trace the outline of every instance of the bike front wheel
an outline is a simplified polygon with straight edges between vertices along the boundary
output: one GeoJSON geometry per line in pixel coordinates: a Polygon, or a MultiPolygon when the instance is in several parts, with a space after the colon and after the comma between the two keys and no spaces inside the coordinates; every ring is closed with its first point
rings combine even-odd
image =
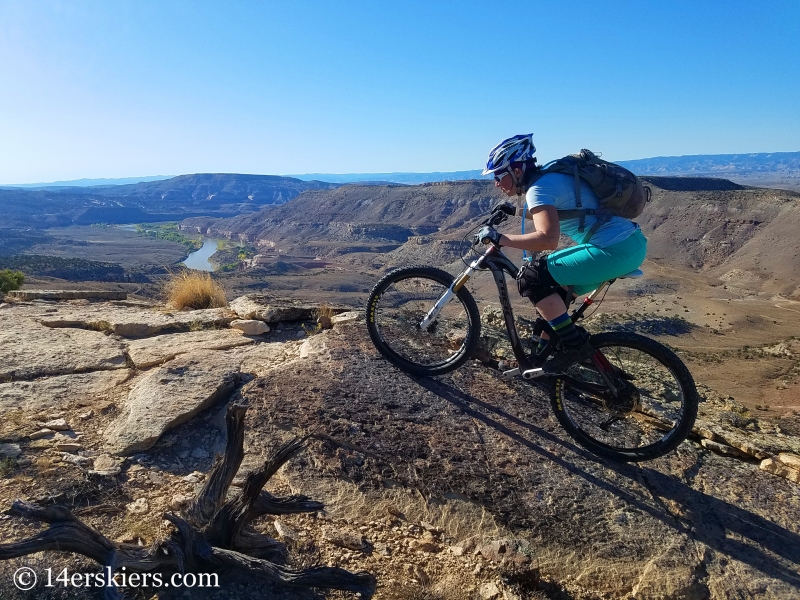
{"type": "Polygon", "coordinates": [[[692,376],[681,360],[670,350],[654,340],[637,334],[624,332],[609,332],[591,336],[591,344],[602,355],[594,358],[608,362],[603,371],[611,375],[618,393],[612,394],[597,364],[591,358],[573,366],[562,376],[553,378],[551,385],[551,399],[557,418],[570,436],[595,454],[618,461],[632,462],[652,459],[664,455],[678,446],[690,433],[696,417],[699,399],[692,376]]]}
{"type": "Polygon", "coordinates": [[[463,287],[442,307],[435,320],[423,328],[422,323],[429,311],[447,294],[455,278],[448,273],[437,268],[416,266],[398,269],[387,273],[373,288],[367,302],[367,326],[371,339],[380,353],[400,369],[416,375],[427,376],[441,375],[457,369],[468,359],[477,343],[480,333],[480,318],[477,306],[471,294],[463,287]]]}

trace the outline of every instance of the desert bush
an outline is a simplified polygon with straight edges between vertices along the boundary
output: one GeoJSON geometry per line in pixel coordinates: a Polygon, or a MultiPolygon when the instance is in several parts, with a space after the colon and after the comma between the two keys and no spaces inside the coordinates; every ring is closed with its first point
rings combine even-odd
{"type": "Polygon", "coordinates": [[[22,272],[9,269],[0,270],[0,294],[19,289],[24,281],[24,275],[22,272]]]}
{"type": "Polygon", "coordinates": [[[197,309],[214,308],[228,306],[224,290],[221,285],[212,279],[210,273],[191,270],[184,270],[180,272],[171,274],[165,286],[165,293],[167,304],[179,310],[188,309],[197,309]]]}

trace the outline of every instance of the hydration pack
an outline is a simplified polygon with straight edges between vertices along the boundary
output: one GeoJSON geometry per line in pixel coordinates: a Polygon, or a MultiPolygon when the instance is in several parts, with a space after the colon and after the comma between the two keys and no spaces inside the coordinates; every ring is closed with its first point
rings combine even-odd
{"type": "Polygon", "coordinates": [[[549,173],[558,173],[573,174],[577,209],[558,210],[559,220],[580,218],[579,232],[584,232],[585,215],[596,215],[598,219],[582,242],[587,242],[598,229],[613,216],[617,216],[632,219],[642,214],[645,204],[651,200],[651,189],[643,184],[632,172],[616,164],[601,159],[588,149],[582,149],[580,153],[567,156],[549,163],[536,172],[531,181],[531,185],[540,177],[549,173]],[[580,189],[581,180],[585,181],[599,199],[599,209],[588,209],[582,208],[580,189]]]}

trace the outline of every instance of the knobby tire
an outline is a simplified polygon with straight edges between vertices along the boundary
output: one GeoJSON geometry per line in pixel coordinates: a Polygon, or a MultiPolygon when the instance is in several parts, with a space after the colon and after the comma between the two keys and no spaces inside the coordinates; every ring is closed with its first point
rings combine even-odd
{"type": "Polygon", "coordinates": [[[434,376],[448,373],[458,368],[468,360],[477,344],[480,334],[480,316],[476,302],[466,288],[462,287],[449,302],[434,325],[424,332],[418,325],[438,299],[453,283],[454,277],[445,271],[431,267],[412,266],[397,269],[388,273],[377,282],[368,297],[366,321],[369,334],[378,351],[393,364],[402,370],[420,376],[434,376]]]}
{"type": "Polygon", "coordinates": [[[631,462],[648,460],[662,456],[676,448],[690,434],[697,414],[699,399],[691,373],[676,354],[656,341],[638,334],[626,332],[607,332],[591,336],[592,347],[601,351],[610,363],[625,373],[628,400],[616,400],[609,396],[591,392],[606,387],[595,365],[589,360],[570,368],[563,377],[552,377],[550,389],[552,406],[559,421],[570,436],[593,453],[616,461],[631,462]]]}

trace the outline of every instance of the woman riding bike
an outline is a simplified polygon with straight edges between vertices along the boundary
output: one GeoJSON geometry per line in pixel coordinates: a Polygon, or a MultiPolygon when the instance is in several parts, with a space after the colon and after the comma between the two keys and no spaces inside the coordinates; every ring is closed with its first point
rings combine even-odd
{"type": "MultiPolygon", "coordinates": [[[[598,209],[598,198],[589,185],[580,180],[580,208],[576,201],[576,180],[572,175],[560,173],[539,174],[532,134],[522,134],[505,140],[492,149],[483,175],[493,174],[496,186],[509,198],[525,196],[525,216],[532,219],[535,230],[529,233],[505,235],[486,225],[475,236],[481,242],[536,252],[557,249],[561,232],[571,238],[577,245],[553,252],[522,268],[517,278],[520,295],[528,298],[561,339],[563,349],[541,367],[549,375],[562,374],[572,365],[589,357],[593,350],[587,333],[575,325],[567,312],[567,297],[572,291],[582,294],[595,289],[603,282],[636,270],[645,260],[647,241],[636,223],[618,216],[599,218],[591,214],[559,221],[558,210],[598,209]]],[[[541,351],[548,341],[544,333],[537,351],[541,351]]]]}

